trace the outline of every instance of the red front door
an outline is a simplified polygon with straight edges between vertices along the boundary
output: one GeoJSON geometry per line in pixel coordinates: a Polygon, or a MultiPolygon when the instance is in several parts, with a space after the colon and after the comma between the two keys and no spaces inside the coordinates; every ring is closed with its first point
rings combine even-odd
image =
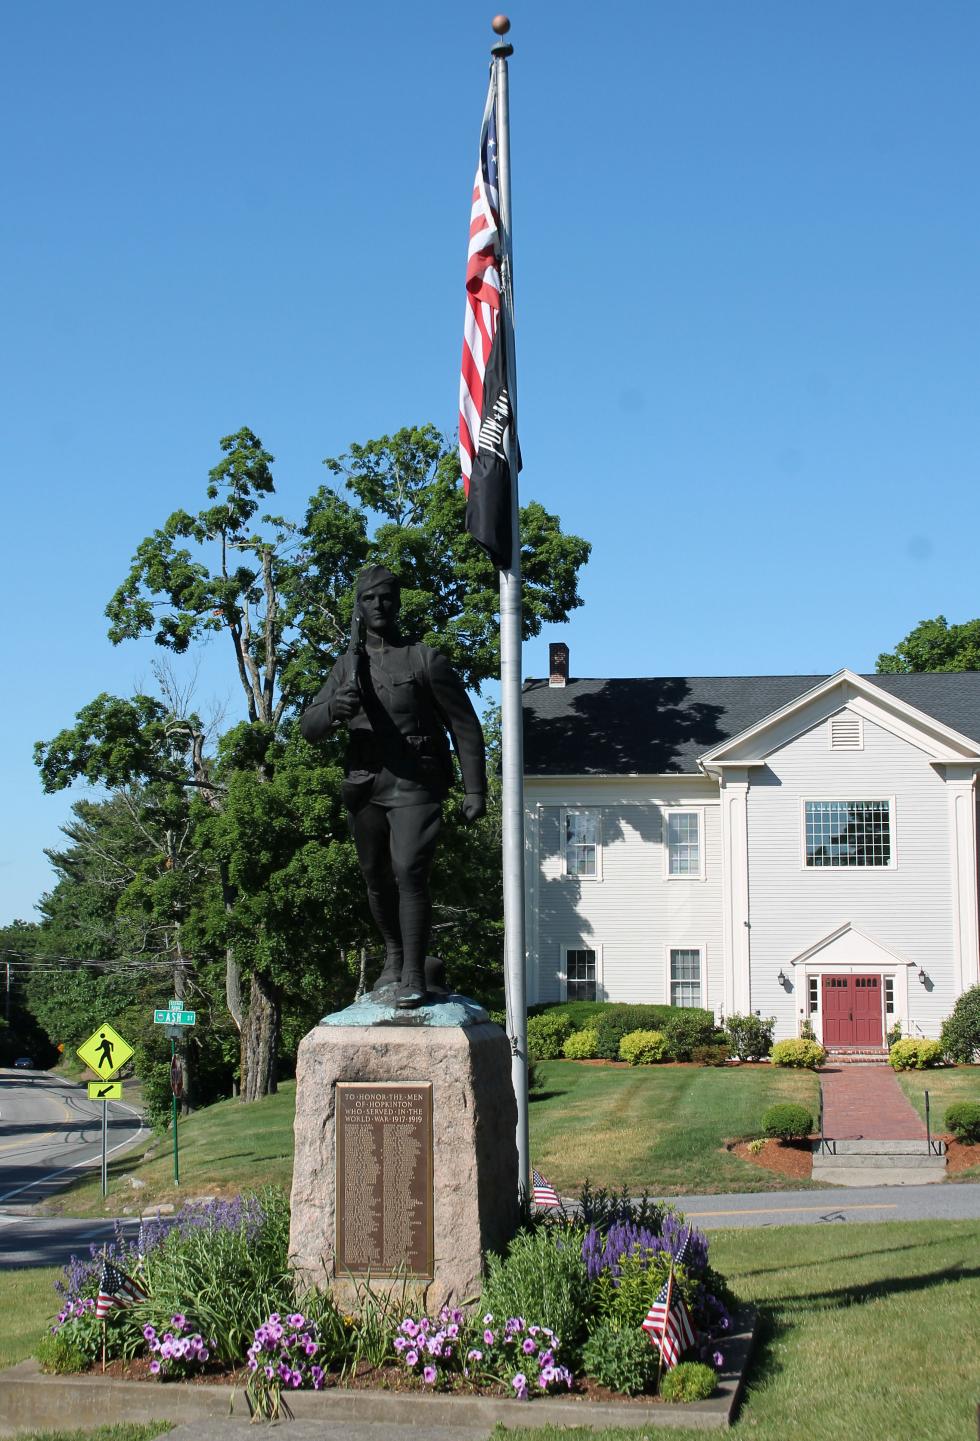
{"type": "Polygon", "coordinates": [[[822,1037],[824,1045],[830,1047],[878,1047],[882,1046],[881,981],[879,976],[824,975],[822,989],[822,1037]]]}

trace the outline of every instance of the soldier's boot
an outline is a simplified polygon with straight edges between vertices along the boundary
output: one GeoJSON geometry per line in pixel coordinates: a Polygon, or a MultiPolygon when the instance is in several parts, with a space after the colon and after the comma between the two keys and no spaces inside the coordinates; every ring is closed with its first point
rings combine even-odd
{"type": "Polygon", "coordinates": [[[368,888],[367,895],[372,916],[385,944],[385,964],[372,989],[376,990],[400,983],[403,969],[404,955],[401,935],[398,922],[399,902],[397,887],[393,884],[383,889],[368,888]]]}
{"type": "Polygon", "coordinates": [[[404,954],[400,985],[396,994],[396,1007],[405,1009],[416,1008],[424,1004],[427,998],[425,970],[425,958],[430,928],[431,906],[425,891],[402,889],[399,915],[404,954]]]}

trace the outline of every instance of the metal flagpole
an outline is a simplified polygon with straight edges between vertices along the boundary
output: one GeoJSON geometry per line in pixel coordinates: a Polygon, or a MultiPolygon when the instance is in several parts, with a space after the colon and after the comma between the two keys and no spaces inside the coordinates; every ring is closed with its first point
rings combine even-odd
{"type": "Polygon", "coordinates": [[[498,38],[492,49],[496,95],[497,166],[501,238],[501,321],[506,349],[508,391],[512,417],[509,446],[513,551],[510,569],[500,571],[501,722],[502,728],[502,862],[505,941],[505,983],[508,1032],[512,1050],[512,1079],[517,1105],[517,1144],[519,1164],[519,1185],[525,1196],[530,1195],[525,957],[522,684],[522,595],[517,452],[517,394],[514,338],[509,133],[508,59],[514,48],[503,38],[511,26],[506,16],[498,15],[492,23],[498,38]]]}

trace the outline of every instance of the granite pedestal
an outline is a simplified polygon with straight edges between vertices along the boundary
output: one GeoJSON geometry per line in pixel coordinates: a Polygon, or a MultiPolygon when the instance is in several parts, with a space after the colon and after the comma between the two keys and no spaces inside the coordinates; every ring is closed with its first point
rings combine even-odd
{"type": "Polygon", "coordinates": [[[375,1292],[407,1287],[429,1314],[476,1297],[480,1289],[484,1251],[505,1244],[518,1224],[516,1114],[508,1039],[475,1002],[452,995],[438,1003],[403,1012],[369,997],[327,1018],[302,1040],[298,1057],[290,1254],[301,1286],[329,1287],[341,1305],[355,1306],[359,1286],[368,1281],[375,1292]]]}

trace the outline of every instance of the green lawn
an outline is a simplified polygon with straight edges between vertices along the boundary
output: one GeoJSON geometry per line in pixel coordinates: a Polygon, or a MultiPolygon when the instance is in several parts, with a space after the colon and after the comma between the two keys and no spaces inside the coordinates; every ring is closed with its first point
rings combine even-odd
{"type": "Polygon", "coordinates": [[[557,1188],[573,1192],[586,1177],[595,1184],[668,1194],[795,1189],[800,1187],[723,1150],[724,1139],[759,1137],[763,1112],[774,1102],[788,1100],[804,1103],[816,1117],[819,1108],[818,1077],[808,1071],[749,1068],[649,1067],[609,1068],[568,1061],[538,1063],[542,1089],[530,1108],[531,1151],[534,1164],[557,1188]]]}
{"type": "MultiPolygon", "coordinates": [[[[896,1073],[902,1089],[923,1118],[925,1114],[924,1092],[928,1089],[930,1097],[931,1128],[934,1133],[941,1133],[945,1130],[944,1119],[946,1108],[958,1101],[980,1102],[980,1065],[975,1065],[896,1073]]],[[[956,1181],[980,1181],[980,1145],[976,1149],[977,1164],[955,1175],[956,1181]]]]}
{"type": "MultiPolygon", "coordinates": [[[[811,1226],[711,1233],[711,1260],[727,1275],[736,1293],[760,1307],[764,1333],[750,1372],[746,1401],[731,1435],[759,1441],[901,1441],[969,1441],[976,1436],[976,1405],[980,1397],[975,1322],[980,1309],[980,1222],[923,1222],[811,1226]]],[[[639,1432],[622,1428],[596,1430],[527,1427],[506,1431],[507,1441],[637,1441],[639,1432]]],[[[697,1441],[705,1432],[684,1428],[662,1433],[673,1441],[697,1441]]]]}
{"type": "MultiPolygon", "coordinates": [[[[722,1150],[724,1139],[758,1136],[763,1111],[776,1100],[799,1100],[818,1112],[818,1082],[811,1072],[754,1068],[647,1067],[624,1069],[558,1061],[538,1065],[544,1088],[530,1106],[533,1161],[556,1185],[573,1191],[587,1176],[593,1183],[678,1194],[700,1191],[775,1190],[797,1187],[722,1150]]],[[[292,1164],[295,1082],[288,1082],[274,1095],[246,1107],[233,1100],[222,1101],[180,1122],[180,1189],[174,1188],[170,1137],[155,1136],[144,1150],[137,1149],[111,1159],[109,1195],[103,1202],[97,1176],[90,1174],[46,1204],[45,1210],[80,1216],[117,1213],[125,1205],[144,1210],[206,1194],[231,1194],[242,1188],[274,1183],[290,1188],[292,1164]],[[147,1183],[134,1191],[127,1175],[147,1183]]]]}
{"type": "Polygon", "coordinates": [[[104,1426],[88,1431],[71,1431],[67,1430],[42,1432],[33,1431],[16,1433],[15,1441],[147,1441],[173,1428],[175,1423],[170,1420],[144,1423],[128,1423],[104,1426]]]}
{"type": "Polygon", "coordinates": [[[179,1122],[180,1188],[173,1186],[172,1136],[154,1136],[145,1147],[138,1147],[110,1160],[108,1197],[103,1201],[98,1174],[89,1174],[48,1202],[43,1209],[74,1216],[118,1214],[123,1204],[150,1211],[156,1204],[179,1204],[190,1196],[235,1194],[241,1189],[275,1183],[289,1189],[292,1171],[295,1082],[282,1083],[277,1094],[245,1106],[235,1100],[220,1101],[179,1122]],[[135,1191],[124,1178],[129,1175],[147,1183],[135,1191]]]}
{"type": "Polygon", "coordinates": [[[0,1271],[0,1367],[12,1365],[30,1356],[40,1338],[51,1324],[59,1309],[60,1302],[53,1285],[61,1274],[60,1268],[13,1269],[0,1271]]]}

